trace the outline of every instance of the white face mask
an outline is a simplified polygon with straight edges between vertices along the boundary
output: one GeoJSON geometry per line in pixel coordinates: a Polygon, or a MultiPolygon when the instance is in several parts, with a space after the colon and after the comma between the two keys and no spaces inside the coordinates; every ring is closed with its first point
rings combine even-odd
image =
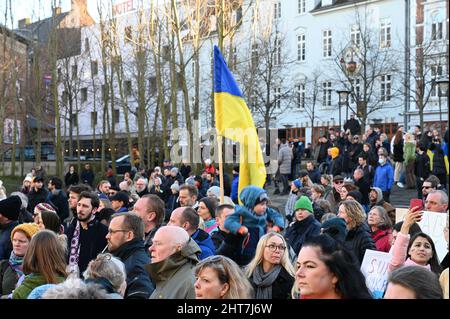
{"type": "Polygon", "coordinates": [[[385,163],[385,159],[381,158],[379,158],[378,162],[380,163],[378,164],[382,164],[381,165],[385,163]]]}

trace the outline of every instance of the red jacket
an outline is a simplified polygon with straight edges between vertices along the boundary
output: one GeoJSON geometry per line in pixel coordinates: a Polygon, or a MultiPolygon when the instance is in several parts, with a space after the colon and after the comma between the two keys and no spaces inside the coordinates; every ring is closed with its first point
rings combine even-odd
{"type": "Polygon", "coordinates": [[[390,251],[391,245],[390,243],[392,234],[392,230],[390,229],[384,230],[380,230],[380,229],[376,231],[371,233],[372,239],[374,240],[376,247],[377,251],[388,252],[390,251]]]}

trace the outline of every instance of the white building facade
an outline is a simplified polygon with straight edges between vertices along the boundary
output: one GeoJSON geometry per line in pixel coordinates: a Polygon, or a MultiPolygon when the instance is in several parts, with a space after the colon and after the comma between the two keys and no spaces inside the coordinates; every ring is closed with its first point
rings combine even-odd
{"type": "MultiPolygon", "coordinates": [[[[448,1],[442,0],[427,1],[422,6],[423,19],[417,19],[417,1],[385,0],[352,1],[340,0],[260,0],[258,10],[248,9],[248,1],[244,1],[244,15],[243,22],[233,39],[233,69],[241,89],[247,85],[245,76],[239,76],[254,50],[255,38],[269,30],[273,33],[279,34],[282,41],[275,40],[275,62],[283,68],[278,74],[279,80],[270,87],[269,96],[274,99],[273,110],[268,118],[264,119],[260,113],[254,112],[255,123],[262,128],[268,119],[272,128],[287,129],[287,137],[303,137],[307,143],[312,141],[314,125],[314,140],[330,126],[343,126],[348,115],[353,111],[366,117],[366,125],[378,124],[389,134],[393,134],[397,127],[406,123],[409,129],[419,121],[415,98],[406,102],[407,91],[414,96],[416,79],[412,76],[407,79],[405,75],[405,64],[408,56],[412,74],[416,74],[417,48],[422,46],[417,35],[418,26],[424,28],[423,42],[429,41],[435,44],[433,54],[440,62],[426,76],[430,78],[448,74],[448,1]],[[339,102],[339,96],[335,91],[343,89],[350,90],[348,104],[339,102]],[[408,33],[411,46],[410,55],[405,55],[408,33]],[[349,65],[354,62],[354,70],[349,71],[349,65]],[[312,126],[311,113],[314,109],[314,121],[312,126]],[[409,3],[409,12],[404,5],[409,3]],[[367,111],[361,111],[365,104],[367,111]]],[[[65,119],[77,117],[72,123],[72,134],[83,140],[91,140],[94,134],[98,137],[103,133],[103,110],[101,94],[104,81],[102,69],[99,24],[82,30],[82,56],[71,58],[68,76],[73,77],[72,73],[77,73],[76,107],[67,112],[65,119]]],[[[146,114],[138,114],[135,77],[136,67],[133,63],[133,44],[125,39],[128,32],[133,32],[138,24],[138,8],[132,5],[124,9],[118,20],[118,35],[120,40],[117,53],[124,63],[124,76],[121,80],[125,91],[120,95],[115,77],[115,130],[119,137],[127,132],[123,109],[124,98],[129,109],[128,130],[136,137],[138,116],[144,116],[150,129],[155,115],[155,71],[150,63],[145,74],[149,81],[146,90],[149,101],[146,114]]],[[[212,47],[218,40],[212,32],[200,48],[200,131],[206,131],[211,121],[211,98],[212,80],[211,67],[212,47]]],[[[424,121],[429,124],[439,120],[439,100],[437,94],[432,93],[424,110],[424,121]]],[[[185,67],[189,89],[194,91],[193,62],[189,61],[185,67]]],[[[181,91],[178,95],[179,126],[184,126],[181,91]]],[[[447,101],[444,97],[441,101],[441,117],[446,120],[448,112],[447,101]]],[[[70,124],[65,120],[64,137],[69,136],[70,124]]],[[[67,89],[61,82],[60,88],[61,100],[67,89]]],[[[188,42],[185,48],[186,55],[191,54],[188,42]]],[[[436,90],[431,85],[425,90],[436,90]]],[[[62,68],[65,61],[59,61],[62,68]]],[[[169,130],[173,128],[169,120],[169,130]]]]}

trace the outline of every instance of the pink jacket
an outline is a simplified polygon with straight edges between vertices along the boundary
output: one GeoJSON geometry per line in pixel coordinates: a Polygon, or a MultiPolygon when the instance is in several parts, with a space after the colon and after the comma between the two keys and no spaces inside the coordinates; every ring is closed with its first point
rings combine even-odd
{"type": "Polygon", "coordinates": [[[430,265],[423,266],[416,263],[409,258],[407,258],[407,250],[410,239],[410,235],[405,235],[399,232],[392,248],[392,257],[388,268],[389,272],[393,271],[404,266],[418,266],[423,267],[431,271],[430,265]]]}

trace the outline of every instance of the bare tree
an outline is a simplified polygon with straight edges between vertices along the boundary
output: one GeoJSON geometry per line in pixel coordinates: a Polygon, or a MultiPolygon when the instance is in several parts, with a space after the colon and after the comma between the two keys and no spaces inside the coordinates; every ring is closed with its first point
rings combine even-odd
{"type": "Polygon", "coordinates": [[[335,81],[341,84],[342,87],[348,90],[356,105],[356,110],[349,106],[350,110],[356,113],[361,120],[362,128],[364,130],[369,115],[381,109],[392,108],[398,107],[402,101],[399,98],[404,94],[399,90],[395,89],[393,85],[394,75],[400,71],[398,60],[395,50],[391,48],[392,44],[390,30],[378,32],[371,23],[372,17],[368,10],[367,5],[360,10],[355,9],[355,23],[350,37],[345,38],[343,42],[338,45],[338,49],[335,52],[336,59],[334,60],[336,75],[335,81]]]}

